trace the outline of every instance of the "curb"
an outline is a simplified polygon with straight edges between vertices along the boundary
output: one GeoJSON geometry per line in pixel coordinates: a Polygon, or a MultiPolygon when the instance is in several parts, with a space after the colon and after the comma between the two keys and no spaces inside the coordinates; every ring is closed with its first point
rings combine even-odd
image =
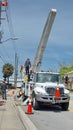
{"type": "Polygon", "coordinates": [[[32,122],[27,116],[21,108],[20,106],[17,106],[19,113],[20,116],[23,123],[26,128],[26,130],[38,130],[34,124],[32,122]]]}

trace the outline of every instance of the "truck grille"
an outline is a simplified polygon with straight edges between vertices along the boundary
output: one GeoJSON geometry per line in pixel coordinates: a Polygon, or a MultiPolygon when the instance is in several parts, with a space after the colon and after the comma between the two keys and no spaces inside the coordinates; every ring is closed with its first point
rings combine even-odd
{"type": "MultiPolygon", "coordinates": [[[[54,97],[56,90],[56,88],[46,88],[46,92],[50,95],[53,95],[54,97]]],[[[64,93],[64,88],[59,88],[60,92],[61,97],[64,93]]]]}

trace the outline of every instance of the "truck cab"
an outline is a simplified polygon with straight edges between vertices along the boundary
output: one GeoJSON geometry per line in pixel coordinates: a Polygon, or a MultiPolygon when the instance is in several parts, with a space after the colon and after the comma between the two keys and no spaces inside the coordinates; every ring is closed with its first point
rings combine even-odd
{"type": "Polygon", "coordinates": [[[62,110],[68,110],[70,97],[69,94],[69,90],[66,89],[62,81],[61,75],[59,73],[51,72],[36,72],[35,74],[34,72],[33,79],[33,88],[32,93],[33,107],[34,109],[38,109],[42,106],[40,105],[46,105],[57,104],[61,106],[62,110]]]}

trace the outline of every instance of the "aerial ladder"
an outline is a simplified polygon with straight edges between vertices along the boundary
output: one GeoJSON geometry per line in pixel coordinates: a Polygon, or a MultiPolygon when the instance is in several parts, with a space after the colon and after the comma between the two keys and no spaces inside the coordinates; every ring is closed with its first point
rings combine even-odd
{"type": "Polygon", "coordinates": [[[50,34],[53,23],[56,15],[56,11],[57,13],[56,9],[51,9],[50,13],[49,14],[44,28],[40,42],[38,47],[37,50],[34,60],[32,67],[32,72],[38,72],[40,69],[42,61],[44,50],[45,50],[48,39],[48,38],[50,34]]]}

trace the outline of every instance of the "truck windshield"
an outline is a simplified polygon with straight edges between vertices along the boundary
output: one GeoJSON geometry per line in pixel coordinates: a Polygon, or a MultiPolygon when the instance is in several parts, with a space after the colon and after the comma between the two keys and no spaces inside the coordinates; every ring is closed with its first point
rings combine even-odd
{"type": "Polygon", "coordinates": [[[55,74],[43,73],[38,73],[36,76],[36,82],[42,83],[49,82],[61,82],[61,76],[59,74],[55,74]]]}

